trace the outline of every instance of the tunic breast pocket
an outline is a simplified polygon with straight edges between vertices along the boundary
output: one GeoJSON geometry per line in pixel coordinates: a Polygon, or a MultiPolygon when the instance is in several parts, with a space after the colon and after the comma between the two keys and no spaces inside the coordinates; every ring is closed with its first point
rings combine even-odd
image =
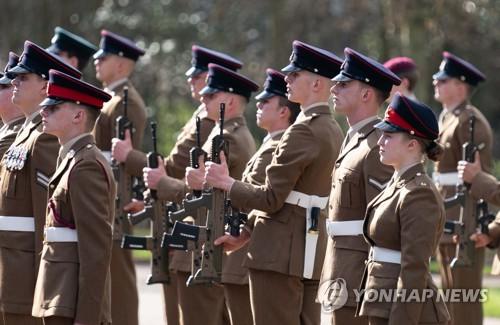
{"type": "Polygon", "coordinates": [[[25,195],[26,189],[27,176],[25,170],[16,170],[12,171],[4,172],[2,179],[2,195],[9,198],[16,199],[23,199],[25,195]]]}
{"type": "Polygon", "coordinates": [[[360,207],[361,201],[358,196],[360,184],[360,174],[354,170],[348,169],[342,169],[344,170],[339,170],[340,174],[337,178],[336,183],[334,188],[337,193],[336,197],[338,201],[338,205],[343,208],[353,208],[360,207]]]}

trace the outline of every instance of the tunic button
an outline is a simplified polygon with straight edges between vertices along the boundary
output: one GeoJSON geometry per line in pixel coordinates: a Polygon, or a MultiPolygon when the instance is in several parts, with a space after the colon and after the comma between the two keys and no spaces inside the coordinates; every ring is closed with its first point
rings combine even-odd
{"type": "Polygon", "coordinates": [[[55,185],[54,184],[50,184],[50,188],[53,189],[55,188],[55,185]]]}
{"type": "Polygon", "coordinates": [[[340,167],[340,163],[336,163],[335,166],[336,168],[340,167]]]}

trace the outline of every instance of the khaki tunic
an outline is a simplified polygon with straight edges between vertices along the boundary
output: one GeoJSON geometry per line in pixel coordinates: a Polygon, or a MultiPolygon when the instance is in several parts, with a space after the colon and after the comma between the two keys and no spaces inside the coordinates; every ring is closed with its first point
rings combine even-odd
{"type": "MultiPolygon", "coordinates": [[[[450,113],[442,112],[440,119],[440,132],[439,141],[444,148],[444,154],[442,158],[436,165],[436,171],[440,173],[457,172],[458,161],[462,159],[462,145],[470,140],[469,118],[472,113],[476,117],[474,138],[475,144],[483,147],[480,151],[482,170],[490,173],[492,166],[492,144],[493,140],[491,127],[482,113],[475,107],[467,103],[463,103],[450,113]]],[[[449,263],[454,256],[456,245],[452,243],[451,235],[443,235],[439,248],[438,257],[441,264],[441,273],[443,288],[465,288],[480,289],[482,285],[482,272],[484,261],[484,248],[476,249],[476,264],[472,267],[451,269],[449,263]]],[[[474,303],[448,304],[455,325],[482,322],[482,307],[480,302],[474,303]]],[[[446,210],[446,220],[459,220],[460,209],[458,205],[446,210]]],[[[438,186],[443,198],[452,197],[455,193],[455,186],[438,186]]],[[[467,218],[475,218],[475,215],[471,215],[467,218]]]]}
{"type": "MultiPolygon", "coordinates": [[[[491,127],[482,113],[475,107],[467,103],[463,103],[450,113],[446,113],[445,118],[442,112],[440,120],[440,128],[439,143],[443,146],[444,150],[443,156],[435,166],[435,170],[440,173],[457,172],[458,161],[462,160],[462,145],[470,140],[469,123],[469,118],[471,114],[476,115],[474,140],[476,144],[485,146],[480,151],[482,170],[490,172],[492,168],[492,144],[493,140],[491,127]]],[[[455,195],[455,186],[437,186],[445,199],[455,195]]],[[[446,210],[447,220],[458,220],[459,216],[459,207],[457,206],[446,210]]],[[[451,243],[449,235],[444,235],[442,243],[451,243]]]]}
{"type": "MultiPolygon", "coordinates": [[[[378,141],[382,132],[372,126],[381,121],[377,119],[362,127],[353,137],[342,150],[336,162],[333,173],[331,191],[329,201],[329,211],[328,218],[332,221],[348,221],[363,220],[368,203],[384,189],[393,174],[393,168],[380,162],[378,141]]],[[[329,237],[321,281],[323,283],[340,278],[345,279],[348,292],[348,299],[345,306],[356,307],[356,301],[353,289],[357,289],[362,278],[364,265],[368,255],[369,246],[361,235],[355,236],[343,236],[329,237]]],[[[318,301],[324,301],[325,297],[318,296],[318,301]]]]}
{"type": "Polygon", "coordinates": [[[363,228],[365,238],[370,245],[395,250],[401,252],[401,264],[382,262],[369,261],[366,266],[361,288],[368,290],[393,289],[418,289],[420,294],[425,288],[433,291],[433,297],[419,303],[398,301],[394,302],[375,302],[361,299],[359,307],[359,315],[384,318],[388,319],[388,324],[436,324],[445,322],[450,318],[443,300],[437,301],[437,288],[429,271],[429,261],[437,246],[442,233],[445,220],[442,198],[429,177],[425,174],[422,164],[417,164],[406,171],[369,203],[366,213],[363,228]]]}
{"type": "MultiPolygon", "coordinates": [[[[5,216],[34,217],[35,221],[35,232],[7,231],[0,231],[0,307],[4,312],[31,315],[36,277],[42,245],[47,201],[47,188],[49,180],[55,170],[58,152],[60,147],[56,137],[42,133],[41,116],[37,115],[27,126],[22,129],[11,146],[2,159],[0,174],[0,215],[5,216]],[[7,165],[11,161],[9,152],[14,152],[21,149],[27,153],[24,165],[20,170],[8,170],[7,165]]],[[[21,161],[17,160],[18,167],[21,161]]]]}
{"type": "Polygon", "coordinates": [[[33,315],[39,317],[61,316],[73,319],[77,322],[92,325],[111,322],[110,267],[112,240],[112,224],[114,215],[116,188],[112,172],[105,158],[95,144],[92,136],[88,135],[77,141],[60,164],[50,181],[49,200],[47,211],[46,227],[75,227],[79,242],[44,242],[41,262],[36,285],[33,309],[33,315]]]}
{"type": "Polygon", "coordinates": [[[284,133],[273,156],[272,162],[266,169],[266,177],[264,185],[258,186],[238,181],[234,183],[229,194],[233,205],[243,210],[255,209],[255,221],[244,266],[249,267],[252,309],[255,324],[281,323],[286,324],[313,324],[320,321],[320,307],[314,301],[326,247],[325,214],[321,213],[319,223],[319,237],[317,243],[312,280],[303,280],[305,243],[306,209],[284,202],[292,190],[309,195],[325,197],[329,194],[331,183],[331,173],[340,149],[343,137],[341,129],[333,119],[328,106],[319,105],[310,108],[300,114],[295,122],[284,133]]]}
{"type": "MultiPolygon", "coordinates": [[[[472,181],[470,190],[473,197],[477,199],[482,198],[487,202],[499,206],[500,204],[500,184],[496,178],[488,173],[481,171],[475,177],[472,181]]],[[[492,239],[492,241],[488,246],[491,248],[496,248],[500,247],[500,212],[494,221],[489,226],[489,235],[492,239]]],[[[497,251],[493,261],[492,270],[492,274],[496,275],[500,275],[500,249],[497,251]]]]}
{"type": "MultiPolygon", "coordinates": [[[[279,143],[284,131],[276,134],[261,145],[259,149],[248,162],[242,177],[242,181],[251,184],[258,186],[264,185],[266,176],[265,172],[268,165],[269,166],[272,160],[273,154],[279,143]]],[[[235,284],[248,284],[248,268],[241,266],[247,253],[247,245],[236,251],[231,252],[225,262],[224,269],[225,275],[224,273],[225,282],[235,284]]],[[[248,224],[252,225],[255,221],[258,211],[251,210],[248,215],[248,224]]]]}
{"type": "MultiPolygon", "coordinates": [[[[142,146],[146,120],[146,112],[145,105],[141,97],[130,81],[127,81],[113,89],[113,96],[110,101],[105,103],[97,120],[93,133],[98,148],[103,151],[110,151],[111,147],[111,140],[115,135],[116,118],[124,114],[123,99],[123,86],[128,85],[128,96],[127,117],[132,122],[134,129],[132,137],[132,143],[134,148],[139,148],[142,146]]],[[[112,318],[115,323],[132,325],[138,323],[138,293],[137,293],[135,272],[131,252],[120,248],[120,244],[121,238],[115,238],[112,251],[111,271],[112,277],[112,318]]],[[[126,233],[131,233],[131,225],[126,222],[124,228],[126,233]]],[[[118,184],[117,193],[120,193],[120,186],[125,186],[125,184],[118,184]]],[[[124,211],[115,211],[115,219],[117,214],[124,214],[124,211]]],[[[129,202],[121,198],[122,206],[129,202]]],[[[128,220],[125,215],[123,220],[128,220]]]]}
{"type": "MultiPolygon", "coordinates": [[[[260,210],[257,215],[244,265],[250,268],[277,272],[302,278],[304,266],[305,233],[306,219],[304,208],[286,203],[286,199],[292,190],[307,194],[324,197],[329,194],[331,183],[331,174],[335,160],[338,155],[343,137],[341,129],[333,119],[328,106],[316,106],[299,115],[296,121],[285,132],[276,150],[271,163],[266,170],[266,179],[263,187],[237,181],[233,185],[229,194],[233,205],[243,210],[260,210]]],[[[313,279],[319,279],[326,246],[325,216],[319,221],[320,231],[317,245],[313,279]]]]}

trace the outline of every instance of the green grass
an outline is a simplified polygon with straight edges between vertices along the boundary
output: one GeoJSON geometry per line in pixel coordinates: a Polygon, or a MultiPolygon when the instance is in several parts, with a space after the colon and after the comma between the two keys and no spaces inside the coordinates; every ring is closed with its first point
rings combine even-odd
{"type": "Polygon", "coordinates": [[[498,308],[500,305],[500,288],[492,288],[488,290],[488,297],[487,301],[483,304],[483,309],[485,317],[493,317],[500,318],[500,308],[498,308]]]}

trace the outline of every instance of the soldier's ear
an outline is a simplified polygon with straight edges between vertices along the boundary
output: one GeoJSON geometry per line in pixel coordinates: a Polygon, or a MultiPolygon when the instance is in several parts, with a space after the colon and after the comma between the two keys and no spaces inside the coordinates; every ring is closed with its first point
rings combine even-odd
{"type": "Polygon", "coordinates": [[[75,124],[78,124],[82,122],[85,118],[86,113],[84,109],[78,109],[76,112],[75,116],[74,114],[74,120],[75,124]]]}
{"type": "Polygon", "coordinates": [[[40,89],[40,95],[45,98],[47,95],[47,93],[48,81],[44,80],[43,85],[40,89]]]}

